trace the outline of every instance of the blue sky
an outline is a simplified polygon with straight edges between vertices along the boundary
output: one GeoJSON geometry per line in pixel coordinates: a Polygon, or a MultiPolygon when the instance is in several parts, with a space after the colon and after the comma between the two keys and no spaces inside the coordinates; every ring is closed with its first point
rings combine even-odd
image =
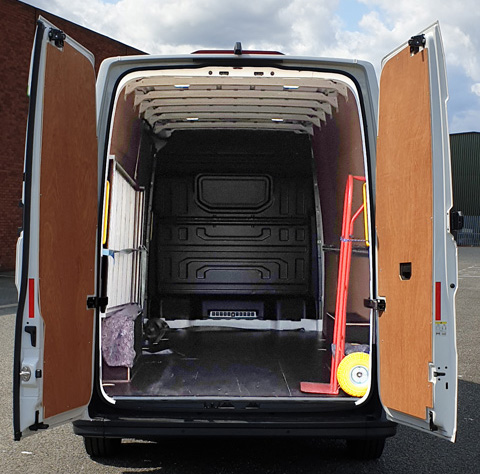
{"type": "Polygon", "coordinates": [[[364,59],[373,63],[378,73],[381,59],[393,49],[439,19],[444,41],[450,96],[448,107],[450,133],[480,131],[480,8],[477,0],[463,0],[457,3],[446,0],[347,0],[244,0],[240,2],[225,0],[68,0],[22,0],[25,2],[65,18],[147,52],[158,54],[186,53],[203,48],[231,48],[235,41],[241,41],[245,48],[280,50],[288,54],[364,59]]]}
{"type": "Polygon", "coordinates": [[[354,31],[358,29],[358,24],[363,15],[367,14],[370,11],[365,4],[355,0],[340,0],[338,3],[338,7],[336,11],[343,23],[345,29],[350,31],[354,31]]]}

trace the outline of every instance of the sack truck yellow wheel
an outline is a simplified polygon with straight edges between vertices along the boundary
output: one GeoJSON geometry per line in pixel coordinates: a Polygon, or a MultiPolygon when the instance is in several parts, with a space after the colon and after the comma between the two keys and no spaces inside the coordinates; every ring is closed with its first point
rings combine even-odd
{"type": "Polygon", "coordinates": [[[368,388],[370,378],[369,367],[369,354],[362,352],[356,352],[350,354],[343,358],[338,367],[337,374],[338,382],[342,390],[348,394],[355,397],[360,397],[364,396],[368,388]]]}

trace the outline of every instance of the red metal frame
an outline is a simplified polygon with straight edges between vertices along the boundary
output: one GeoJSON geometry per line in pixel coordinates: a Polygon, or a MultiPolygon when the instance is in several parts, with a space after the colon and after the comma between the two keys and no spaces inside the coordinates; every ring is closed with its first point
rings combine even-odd
{"type": "Polygon", "coordinates": [[[346,315],[351,262],[354,222],[364,210],[365,203],[362,204],[352,217],[352,206],[353,188],[354,180],[365,182],[365,177],[349,175],[346,183],[343,213],[338,275],[337,282],[337,291],[335,311],[335,316],[330,379],[330,383],[301,382],[300,389],[302,392],[319,394],[338,395],[339,391],[339,387],[337,377],[338,366],[343,358],[345,349],[346,315]]]}

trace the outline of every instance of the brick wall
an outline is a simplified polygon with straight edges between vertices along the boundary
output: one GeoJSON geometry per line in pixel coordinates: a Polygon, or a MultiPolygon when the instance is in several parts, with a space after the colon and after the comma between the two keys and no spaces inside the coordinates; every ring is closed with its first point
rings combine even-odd
{"type": "Polygon", "coordinates": [[[31,53],[38,15],[42,15],[88,49],[95,55],[97,72],[101,61],[107,57],[122,55],[141,54],[140,51],[51,14],[15,0],[0,0],[0,16],[3,20],[0,30],[0,233],[0,272],[15,269],[15,246],[18,235],[18,230],[22,224],[22,211],[19,206],[22,194],[22,181],[25,135],[28,107],[27,86],[31,53]]]}

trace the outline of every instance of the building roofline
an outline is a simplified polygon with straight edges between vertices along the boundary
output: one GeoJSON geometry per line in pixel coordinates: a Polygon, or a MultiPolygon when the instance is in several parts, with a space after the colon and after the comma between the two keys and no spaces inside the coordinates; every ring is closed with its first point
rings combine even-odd
{"type": "Polygon", "coordinates": [[[451,136],[458,135],[465,135],[476,134],[476,135],[480,134],[480,132],[476,131],[471,131],[467,132],[460,132],[452,133],[448,134],[451,136]]]}

